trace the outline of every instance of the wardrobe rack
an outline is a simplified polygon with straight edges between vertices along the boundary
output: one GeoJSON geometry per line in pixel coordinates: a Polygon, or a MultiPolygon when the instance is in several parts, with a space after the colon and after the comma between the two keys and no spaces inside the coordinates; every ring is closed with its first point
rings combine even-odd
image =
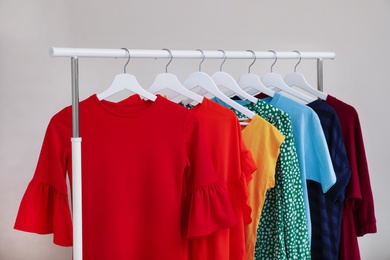
{"type": "MultiPolygon", "coordinates": [[[[72,195],[73,201],[72,205],[73,227],[73,259],[78,260],[82,260],[82,211],[81,180],[81,138],[79,132],[79,91],[78,58],[128,58],[128,54],[132,58],[171,58],[170,52],[163,50],[128,49],[129,53],[124,49],[103,49],[81,48],[66,48],[50,47],[50,55],[53,57],[71,57],[72,98],[72,174],[73,172],[72,195]]],[[[293,52],[254,51],[255,56],[252,52],[246,51],[224,51],[226,52],[204,50],[203,53],[198,50],[170,50],[173,58],[195,59],[199,59],[203,58],[208,59],[252,59],[255,57],[259,59],[317,59],[317,73],[318,89],[323,91],[323,59],[335,59],[335,52],[299,52],[293,52]]]]}

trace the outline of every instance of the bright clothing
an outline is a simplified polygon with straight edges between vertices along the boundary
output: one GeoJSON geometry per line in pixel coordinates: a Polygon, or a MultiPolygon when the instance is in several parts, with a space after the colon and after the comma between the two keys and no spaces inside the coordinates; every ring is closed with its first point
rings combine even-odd
{"type": "Polygon", "coordinates": [[[294,142],[294,137],[290,115],[260,100],[255,104],[249,104],[247,107],[275,125],[281,133],[285,136],[285,140],[281,146],[281,150],[276,169],[276,182],[274,188],[268,190],[260,221],[257,237],[255,252],[255,259],[310,259],[310,242],[309,240],[301,178],[298,162],[298,158],[294,142]]]}
{"type": "MultiPolygon", "coordinates": [[[[283,111],[259,99],[256,104],[235,100],[240,103],[246,103],[246,107],[255,112],[276,127],[285,137],[285,139],[280,148],[280,155],[277,162],[275,180],[275,187],[268,190],[266,195],[266,199],[262,211],[257,236],[255,251],[255,259],[310,259],[310,246],[307,225],[301,178],[298,162],[290,116],[283,111]]],[[[226,106],[226,104],[214,97],[215,101],[226,106]]],[[[240,113],[235,110],[237,117],[245,117],[240,113]]]]}
{"type": "Polygon", "coordinates": [[[258,226],[262,209],[265,201],[267,190],[275,187],[275,175],[277,159],[280,153],[280,147],[285,138],[277,128],[258,115],[255,115],[247,125],[242,127],[242,136],[245,144],[252,154],[258,169],[253,174],[253,178],[248,186],[249,192],[249,200],[252,210],[252,222],[245,226],[246,259],[249,260],[254,259],[254,253],[258,226]]]}
{"type": "Polygon", "coordinates": [[[286,112],[291,118],[292,126],[294,135],[295,145],[297,151],[302,183],[309,236],[311,241],[311,228],[310,207],[307,189],[307,180],[311,180],[320,183],[324,193],[330,189],[336,182],[336,176],[333,167],[327,144],[321,125],[320,121],[316,113],[309,107],[299,102],[285,96],[277,92],[276,91],[274,97],[269,97],[262,100],[286,112]]]}
{"type": "Polygon", "coordinates": [[[351,177],[347,189],[347,193],[344,206],[343,213],[341,234],[339,259],[353,260],[360,259],[360,255],[357,236],[362,236],[369,233],[376,233],[377,231],[373,196],[371,188],[369,172],[360,122],[358,114],[355,108],[328,94],[326,103],[332,106],[336,111],[340,121],[344,141],[350,165],[351,173],[351,177]]]}
{"type": "MultiPolygon", "coordinates": [[[[83,252],[83,260],[110,259],[187,259],[188,238],[207,235],[218,230],[228,228],[237,223],[225,186],[219,181],[214,169],[200,124],[196,116],[190,111],[159,96],[154,102],[141,100],[137,94],[117,103],[101,100],[94,95],[80,102],[80,134],[82,138],[83,252]]],[[[49,123],[36,170],[22,200],[15,225],[15,229],[42,234],[54,233],[54,243],[65,246],[72,246],[72,229],[66,182],[66,171],[72,184],[71,157],[71,107],[66,107],[54,116],[49,123]]]]}
{"type": "Polygon", "coordinates": [[[203,102],[191,108],[192,111],[197,117],[203,130],[215,170],[220,181],[226,185],[230,200],[232,204],[235,215],[238,221],[237,224],[227,229],[217,231],[209,235],[189,240],[189,259],[216,260],[245,260],[245,248],[244,225],[251,223],[251,207],[248,201],[248,184],[252,178],[252,174],[257,168],[250,151],[246,147],[243,141],[241,131],[240,125],[236,116],[232,111],[204,97],[203,102]]]}

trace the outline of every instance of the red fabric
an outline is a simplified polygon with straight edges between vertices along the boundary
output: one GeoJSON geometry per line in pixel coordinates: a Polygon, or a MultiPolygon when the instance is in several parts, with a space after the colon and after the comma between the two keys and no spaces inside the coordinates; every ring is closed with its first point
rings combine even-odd
{"type": "Polygon", "coordinates": [[[46,234],[53,233],[54,235],[53,240],[55,244],[66,246],[72,246],[72,224],[67,194],[62,194],[54,189],[54,187],[49,185],[31,181],[27,189],[23,199],[23,203],[20,206],[20,212],[25,212],[25,215],[18,215],[15,226],[16,229],[22,230],[39,234],[46,234]]]}
{"type": "Polygon", "coordinates": [[[190,240],[189,247],[190,251],[189,253],[190,259],[215,260],[241,260],[245,259],[245,248],[244,225],[251,223],[251,210],[248,200],[248,183],[257,167],[250,152],[245,146],[242,139],[241,128],[237,118],[232,111],[204,97],[203,102],[192,108],[193,111],[199,119],[201,127],[204,131],[216,173],[221,181],[227,186],[228,193],[236,216],[238,220],[237,224],[231,228],[218,231],[210,235],[190,240]]]}
{"type": "Polygon", "coordinates": [[[360,255],[357,236],[362,236],[369,233],[377,233],[373,196],[371,188],[369,172],[360,123],[357,111],[351,106],[328,94],[326,102],[333,107],[336,111],[340,121],[344,141],[351,169],[351,178],[347,190],[346,198],[343,213],[340,247],[340,253],[339,258],[349,260],[360,259],[360,255]]]}
{"type": "MultiPolygon", "coordinates": [[[[155,102],[143,101],[136,95],[118,103],[100,101],[94,95],[80,103],[80,134],[82,140],[83,248],[83,259],[187,259],[187,251],[188,237],[199,237],[231,226],[237,223],[229,199],[225,185],[221,183],[215,173],[202,130],[196,117],[192,112],[159,96],[155,102]]],[[[48,126],[35,174],[22,200],[15,225],[16,229],[44,234],[54,232],[54,243],[65,246],[71,245],[71,228],[65,174],[68,170],[71,182],[71,108],[67,107],[54,116],[48,126]]]]}

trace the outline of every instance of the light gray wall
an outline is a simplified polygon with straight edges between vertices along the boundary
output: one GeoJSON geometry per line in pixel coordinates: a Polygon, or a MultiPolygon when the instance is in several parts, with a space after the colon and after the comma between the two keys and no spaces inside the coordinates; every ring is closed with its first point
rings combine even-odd
{"type": "MultiPolygon", "coordinates": [[[[122,47],[152,49],[170,48],[175,49],[240,50],[315,51],[334,51],[338,55],[334,61],[325,61],[324,90],[354,106],[359,111],[366,147],[376,208],[378,233],[359,239],[362,259],[390,259],[390,227],[387,223],[390,218],[387,186],[390,180],[387,168],[389,140],[387,133],[390,126],[387,100],[390,95],[389,80],[389,67],[390,53],[387,49],[390,44],[390,0],[368,1],[279,1],[209,1],[204,0],[190,1],[173,0],[163,1],[127,1],[45,0],[25,1],[1,0],[0,5],[0,206],[0,259],[71,259],[71,249],[51,245],[52,236],[41,236],[12,230],[20,200],[34,171],[47,123],[53,114],[70,103],[70,61],[64,58],[50,59],[48,52],[50,46],[64,47],[117,48],[122,47]]],[[[121,72],[124,60],[93,59],[80,61],[80,73],[81,99],[100,92],[110,84],[115,74],[121,72]]],[[[157,73],[163,72],[166,60],[147,60],[133,59],[128,67],[143,86],[149,85],[157,73]]],[[[190,73],[198,69],[198,62],[191,60],[174,60],[169,69],[182,80],[190,73]]],[[[236,77],[246,72],[249,61],[229,61],[224,64],[224,70],[236,77]]],[[[316,84],[315,61],[304,60],[298,68],[312,85],[316,84]]],[[[292,70],[296,61],[278,61],[273,70],[283,75],[292,70]]],[[[258,60],[251,71],[261,75],[269,71],[270,60],[258,60]]],[[[205,61],[203,71],[211,73],[219,69],[218,62],[205,61]]]]}

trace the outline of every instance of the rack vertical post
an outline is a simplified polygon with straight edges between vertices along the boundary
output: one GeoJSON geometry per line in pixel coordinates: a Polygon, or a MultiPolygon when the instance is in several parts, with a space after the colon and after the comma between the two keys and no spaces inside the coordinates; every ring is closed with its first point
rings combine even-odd
{"type": "Polygon", "coordinates": [[[71,60],[72,94],[72,136],[71,140],[72,148],[72,204],[73,232],[73,260],[82,260],[82,250],[83,246],[82,241],[82,191],[81,168],[81,141],[79,125],[79,85],[78,62],[78,57],[72,57],[71,60]]]}
{"type": "Polygon", "coordinates": [[[323,60],[322,58],[318,58],[317,61],[317,86],[318,90],[322,92],[323,90],[323,60]]]}

